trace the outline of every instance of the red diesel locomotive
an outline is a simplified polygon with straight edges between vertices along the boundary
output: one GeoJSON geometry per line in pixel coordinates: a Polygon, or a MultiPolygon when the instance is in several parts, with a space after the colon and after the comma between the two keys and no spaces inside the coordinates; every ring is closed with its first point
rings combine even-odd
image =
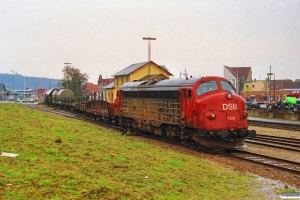
{"type": "Polygon", "coordinates": [[[246,147],[245,140],[246,136],[255,137],[256,133],[254,130],[248,130],[246,106],[243,98],[236,93],[236,90],[229,80],[221,77],[215,77],[194,78],[188,79],[177,79],[154,81],[129,82],[124,84],[118,89],[116,99],[112,105],[104,100],[100,100],[103,95],[94,93],[87,98],[80,98],[72,100],[61,97],[58,102],[50,95],[56,93],[52,91],[59,89],[52,89],[46,93],[47,104],[51,106],[56,106],[75,110],[79,112],[99,120],[118,125],[123,127],[123,132],[147,132],[153,134],[178,140],[189,143],[195,143],[211,149],[218,149],[231,150],[246,147]]]}
{"type": "Polygon", "coordinates": [[[176,79],[146,82],[146,81],[126,83],[119,88],[115,102],[114,115],[116,123],[131,131],[137,130],[180,140],[184,142],[193,142],[212,149],[236,149],[245,147],[245,136],[255,137],[256,133],[254,130],[248,130],[248,126],[247,119],[248,115],[246,111],[245,100],[237,94],[235,88],[230,81],[223,77],[213,77],[193,78],[187,80],[183,79],[176,79]]]}

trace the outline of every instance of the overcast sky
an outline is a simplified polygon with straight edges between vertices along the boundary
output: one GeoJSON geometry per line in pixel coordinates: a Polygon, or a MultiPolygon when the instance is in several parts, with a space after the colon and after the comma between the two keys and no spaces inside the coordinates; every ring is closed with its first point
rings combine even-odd
{"type": "Polygon", "coordinates": [[[135,63],[146,62],[148,58],[148,42],[142,37],[153,37],[157,39],[151,43],[151,60],[160,65],[165,65],[176,79],[185,68],[189,74],[197,77],[213,75],[223,76],[224,70],[224,65],[232,67],[252,67],[253,78],[264,79],[270,71],[270,65],[277,79],[300,79],[300,0],[294,0],[163,0],[86,0],[82,1],[76,0],[0,0],[0,73],[11,73],[11,69],[17,73],[27,76],[44,77],[62,79],[62,71],[65,62],[69,62],[76,68],[89,75],[89,81],[96,83],[100,74],[108,78],[124,68],[135,63]]]}

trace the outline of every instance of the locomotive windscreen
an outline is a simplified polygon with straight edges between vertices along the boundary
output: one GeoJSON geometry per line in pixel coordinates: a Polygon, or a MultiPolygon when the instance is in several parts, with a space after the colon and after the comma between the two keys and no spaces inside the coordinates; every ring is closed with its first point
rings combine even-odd
{"type": "Polygon", "coordinates": [[[215,80],[212,80],[208,81],[201,83],[197,89],[197,95],[199,96],[206,93],[213,91],[218,90],[218,88],[217,84],[215,80]]]}
{"type": "Polygon", "coordinates": [[[220,83],[221,82],[222,89],[226,91],[229,91],[233,93],[236,93],[235,89],[231,83],[230,82],[222,81],[221,79],[220,83]]]}

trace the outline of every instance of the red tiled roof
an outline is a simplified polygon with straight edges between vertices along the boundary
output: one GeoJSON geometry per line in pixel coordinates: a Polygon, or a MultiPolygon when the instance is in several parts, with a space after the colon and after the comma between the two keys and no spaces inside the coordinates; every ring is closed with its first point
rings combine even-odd
{"type": "Polygon", "coordinates": [[[89,82],[85,83],[85,85],[83,85],[82,90],[84,92],[98,92],[98,85],[92,84],[94,83],[87,83],[89,82]]]}
{"type": "MultiPolygon", "coordinates": [[[[285,89],[300,89],[300,84],[299,82],[295,82],[290,79],[286,79],[282,80],[275,80],[275,82],[276,90],[285,89]]],[[[272,79],[270,83],[272,88],[273,88],[274,83],[274,79],[273,81],[272,79]]]]}
{"type": "Polygon", "coordinates": [[[100,73],[97,83],[98,81],[98,87],[100,85],[104,86],[108,85],[114,81],[114,78],[111,78],[103,79],[101,74],[100,73]]]}

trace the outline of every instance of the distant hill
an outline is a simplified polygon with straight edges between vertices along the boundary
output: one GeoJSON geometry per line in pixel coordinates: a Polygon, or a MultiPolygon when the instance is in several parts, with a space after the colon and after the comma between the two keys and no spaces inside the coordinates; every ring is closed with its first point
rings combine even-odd
{"type": "Polygon", "coordinates": [[[8,88],[12,90],[23,90],[24,88],[24,77],[25,79],[25,89],[31,89],[42,88],[47,89],[51,88],[58,87],[58,85],[59,79],[44,78],[36,77],[23,76],[19,74],[14,74],[16,75],[10,74],[1,74],[0,72],[0,83],[4,83],[6,88],[8,88]]]}

